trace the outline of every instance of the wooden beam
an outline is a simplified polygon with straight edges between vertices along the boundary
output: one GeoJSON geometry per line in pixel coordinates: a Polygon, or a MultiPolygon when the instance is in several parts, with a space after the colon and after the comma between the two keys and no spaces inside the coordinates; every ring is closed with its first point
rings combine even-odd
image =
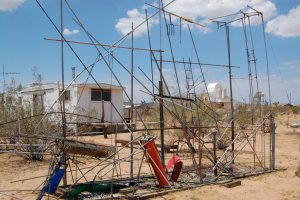
{"type": "Polygon", "coordinates": [[[228,188],[232,188],[238,186],[239,186],[241,185],[241,181],[239,180],[235,180],[233,181],[228,183],[220,184],[223,186],[228,188]]]}

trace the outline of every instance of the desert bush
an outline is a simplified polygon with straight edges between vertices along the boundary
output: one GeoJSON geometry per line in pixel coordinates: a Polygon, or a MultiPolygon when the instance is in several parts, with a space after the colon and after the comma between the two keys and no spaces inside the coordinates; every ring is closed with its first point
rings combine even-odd
{"type": "Polygon", "coordinates": [[[295,106],[290,109],[292,109],[292,113],[295,114],[299,114],[300,110],[300,106],[295,106]]]}
{"type": "Polygon", "coordinates": [[[225,134],[225,136],[223,136],[223,138],[217,141],[217,148],[221,150],[222,150],[227,148],[231,142],[231,138],[230,138],[229,134],[225,134]]]}
{"type": "Polygon", "coordinates": [[[299,164],[298,168],[295,173],[296,176],[300,177],[300,166],[299,164]]]}
{"type": "MultiPolygon", "coordinates": [[[[41,110],[34,110],[33,105],[28,102],[21,103],[12,95],[11,101],[0,104],[0,136],[6,139],[6,143],[13,144],[20,144],[17,150],[21,153],[20,155],[25,158],[31,160],[35,160],[39,161],[43,160],[43,155],[46,149],[46,141],[40,138],[44,135],[52,135],[57,133],[53,130],[53,126],[50,120],[46,117],[41,121],[43,115],[41,110]],[[35,115],[31,114],[35,113],[35,115]]],[[[34,108],[39,108],[39,105],[34,108]]]]}
{"type": "MultiPolygon", "coordinates": [[[[36,160],[40,161],[43,160],[43,155],[46,150],[47,146],[46,140],[42,139],[46,135],[48,136],[53,135],[57,135],[58,131],[56,126],[52,124],[50,117],[47,116],[43,117],[43,107],[38,95],[33,95],[33,102],[25,101],[19,96],[19,93],[22,89],[22,85],[16,85],[14,79],[12,79],[7,88],[7,92],[2,96],[2,100],[0,104],[0,135],[2,138],[6,138],[6,143],[15,144],[20,144],[18,150],[24,158],[31,160],[36,160]]],[[[42,78],[41,73],[40,75],[35,67],[33,70],[33,84],[41,84],[42,78]]]]}
{"type": "Polygon", "coordinates": [[[250,124],[251,126],[252,121],[252,117],[253,113],[245,106],[244,107],[240,107],[235,111],[234,116],[236,125],[242,129],[246,129],[250,124]]]}
{"type": "Polygon", "coordinates": [[[46,146],[46,141],[44,140],[38,140],[34,143],[36,144],[31,144],[28,146],[26,146],[21,148],[21,152],[24,152],[24,154],[21,154],[23,157],[29,160],[36,161],[42,161],[44,157],[44,153],[45,153],[47,147],[46,146]]]}

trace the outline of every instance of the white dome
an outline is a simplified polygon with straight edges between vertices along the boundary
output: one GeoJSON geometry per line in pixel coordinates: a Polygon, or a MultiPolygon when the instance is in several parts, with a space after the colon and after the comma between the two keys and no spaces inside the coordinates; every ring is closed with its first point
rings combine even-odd
{"type": "Polygon", "coordinates": [[[209,85],[208,83],[207,89],[209,93],[214,92],[216,92],[216,89],[219,88],[223,88],[222,85],[221,85],[218,83],[210,83],[209,85]]]}
{"type": "Polygon", "coordinates": [[[209,83],[207,87],[208,93],[210,97],[211,101],[217,102],[222,100],[221,99],[225,98],[226,94],[226,90],[224,90],[221,84],[217,83],[209,83]]]}

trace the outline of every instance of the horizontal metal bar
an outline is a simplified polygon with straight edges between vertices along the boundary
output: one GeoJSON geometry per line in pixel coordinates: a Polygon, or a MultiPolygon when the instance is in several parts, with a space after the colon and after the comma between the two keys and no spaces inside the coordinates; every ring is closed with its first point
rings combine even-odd
{"type": "MultiPolygon", "coordinates": [[[[164,95],[163,94],[162,97],[165,98],[176,99],[188,101],[194,102],[194,100],[192,99],[179,97],[164,95]]],[[[158,94],[154,94],[154,96],[159,97],[162,96],[160,95],[158,94]]]]}
{"type": "MultiPolygon", "coordinates": [[[[229,67],[228,65],[219,64],[205,63],[194,62],[180,61],[163,60],[162,60],[162,62],[177,63],[185,64],[200,65],[198,64],[205,66],[210,66],[225,67],[229,67]]],[[[241,68],[238,66],[230,66],[230,67],[235,68],[241,68]]],[[[153,60],[159,62],[161,61],[159,60],[153,60]]]]}
{"type": "Polygon", "coordinates": [[[52,155],[54,154],[42,152],[28,152],[14,151],[0,151],[0,153],[8,153],[23,154],[37,154],[48,155],[52,155]]]}
{"type": "Polygon", "coordinates": [[[0,144],[0,146],[18,146],[16,147],[22,146],[20,147],[29,146],[45,146],[45,144],[0,144]]]}
{"type": "Polygon", "coordinates": [[[113,45],[106,44],[102,44],[94,43],[95,44],[88,42],[84,42],[68,40],[65,41],[63,40],[51,38],[44,38],[44,40],[46,40],[58,42],[63,42],[61,41],[75,44],[87,45],[98,46],[103,46],[116,48],[127,49],[131,50],[131,49],[143,51],[147,51],[160,52],[165,52],[162,50],[155,50],[151,49],[150,51],[150,49],[140,48],[135,47],[135,48],[123,46],[113,45]]]}
{"type": "MultiPolygon", "coordinates": [[[[164,130],[179,130],[177,129],[185,130],[189,128],[191,129],[194,128],[215,128],[215,126],[190,126],[188,127],[165,127],[164,130]]],[[[153,129],[148,128],[147,130],[151,131],[162,130],[159,128],[151,128],[153,129]]],[[[145,129],[136,129],[134,130],[135,132],[140,131],[145,131],[145,129]]],[[[222,126],[221,128],[223,128],[222,126]]]]}
{"type": "Polygon", "coordinates": [[[146,5],[150,6],[159,10],[162,10],[164,12],[179,18],[187,22],[192,23],[198,25],[202,27],[206,27],[204,25],[197,22],[192,19],[190,19],[186,17],[181,16],[171,12],[167,11],[164,9],[162,9],[156,6],[151,4],[145,3],[146,5]]]}

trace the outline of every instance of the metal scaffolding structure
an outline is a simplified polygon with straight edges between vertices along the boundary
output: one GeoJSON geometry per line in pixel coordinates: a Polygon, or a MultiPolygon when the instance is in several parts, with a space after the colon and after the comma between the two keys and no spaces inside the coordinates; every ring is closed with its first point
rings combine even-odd
{"type": "MultiPolygon", "coordinates": [[[[116,198],[144,198],[205,185],[269,172],[275,170],[275,127],[272,112],[267,48],[265,44],[265,55],[269,92],[269,106],[257,107],[253,104],[254,91],[260,92],[258,83],[257,60],[251,33],[251,17],[261,17],[262,23],[263,41],[265,41],[263,13],[249,7],[250,11],[241,11],[235,14],[211,19],[221,29],[225,27],[228,64],[217,64],[201,62],[190,25],[204,26],[195,21],[166,10],[174,1],[165,4],[159,0],[159,6],[152,6],[153,15],[146,10],[145,19],[141,24],[132,24],[131,31],[112,44],[106,44],[99,42],[83,23],[69,1],[60,1],[61,10],[60,27],[56,25],[40,1],[36,0],[37,4],[61,38],[47,40],[61,43],[61,57],[62,85],[59,97],[55,102],[61,104],[61,112],[52,112],[52,107],[39,115],[26,117],[0,124],[3,129],[9,124],[16,124],[20,127],[29,119],[37,119],[34,129],[41,127],[53,117],[61,117],[61,122],[50,131],[31,136],[18,132],[19,143],[11,152],[23,154],[30,150],[34,154],[51,155],[51,162],[45,180],[35,191],[40,191],[37,200],[48,194],[57,198],[107,199],[116,198]],[[90,79],[102,89],[96,76],[93,72],[98,65],[108,72],[123,92],[126,99],[130,104],[130,120],[128,122],[110,99],[109,104],[122,120],[119,124],[102,119],[94,118],[96,125],[111,125],[110,137],[112,144],[93,144],[77,140],[80,133],[67,130],[67,126],[72,123],[68,118],[77,114],[65,111],[65,92],[84,73],[88,74],[86,80],[90,79]],[[233,88],[233,69],[240,69],[231,63],[230,27],[233,22],[242,22],[245,42],[249,85],[249,105],[246,109],[251,112],[251,123],[244,128],[238,127],[236,123],[233,88]],[[219,110],[209,95],[204,67],[220,67],[227,70],[230,89],[230,107],[225,114],[219,110]],[[66,39],[63,33],[63,12],[68,12],[87,37],[88,42],[71,41],[66,39]],[[64,52],[69,49],[81,65],[82,69],[67,86],[65,83],[64,70],[64,52]],[[141,88],[141,92],[153,99],[152,115],[158,114],[153,121],[145,119],[143,111],[135,105],[135,87],[141,88]],[[180,51],[175,46],[175,18],[180,21],[180,42],[186,42],[193,51],[191,57],[175,59],[180,51]],[[94,49],[97,55],[92,64],[87,64],[81,59],[80,52],[75,50],[74,45],[83,45],[94,49]],[[134,41],[135,32],[144,25],[147,27],[147,48],[138,47],[134,41]],[[149,28],[149,21],[158,16],[160,25],[159,41],[154,41],[149,28]],[[44,140],[42,151],[29,144],[20,144],[23,137],[44,140]],[[138,67],[143,76],[135,68],[136,56],[139,52],[148,58],[144,66],[138,67]],[[127,58],[130,62],[122,61],[122,57],[117,55],[118,51],[130,51],[127,58]],[[130,93],[125,89],[123,76],[130,78],[130,93]],[[129,133],[128,140],[120,139],[121,132],[129,133]],[[168,63],[172,65],[172,72],[163,70],[168,63]],[[174,72],[174,78],[172,84],[166,77],[174,72]],[[201,96],[200,87],[204,89],[207,101],[201,96]],[[181,30],[183,25],[181,21],[185,21],[187,29],[181,30]],[[118,73],[116,66],[122,71],[122,79],[118,73]],[[159,43],[159,49],[154,49],[154,43],[159,43]],[[125,130],[118,130],[118,125],[123,125],[125,130]],[[126,40],[130,42],[130,46],[123,45],[126,40]],[[176,92],[170,91],[174,84],[176,92]],[[59,186],[60,180],[63,180],[63,185],[59,186]],[[184,76],[179,73],[183,68],[184,76]],[[161,140],[155,143],[155,137],[161,140]],[[163,39],[167,45],[162,45],[163,39]],[[194,62],[192,56],[197,57],[194,62]]],[[[85,123],[84,119],[75,124],[85,123]]],[[[86,120],[91,116],[81,116],[86,120]]],[[[19,181],[30,181],[24,179],[19,181]]]]}

